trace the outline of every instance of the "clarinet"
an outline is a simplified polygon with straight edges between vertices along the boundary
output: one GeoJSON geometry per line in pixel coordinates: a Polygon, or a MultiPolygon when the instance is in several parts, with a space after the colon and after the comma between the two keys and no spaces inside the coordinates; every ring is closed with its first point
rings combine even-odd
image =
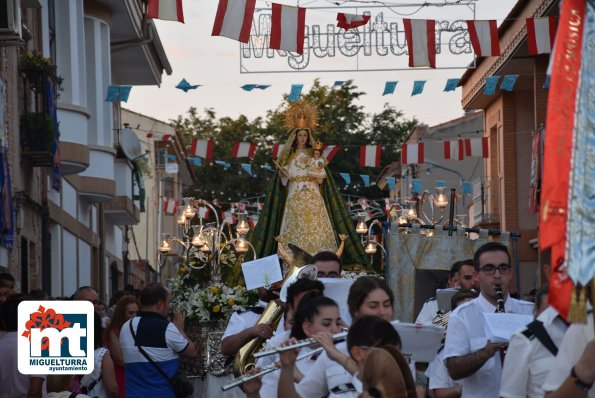
{"type": "Polygon", "coordinates": [[[497,285],[495,286],[497,302],[496,309],[496,313],[505,313],[505,309],[504,302],[503,293],[501,285],[497,285]]]}

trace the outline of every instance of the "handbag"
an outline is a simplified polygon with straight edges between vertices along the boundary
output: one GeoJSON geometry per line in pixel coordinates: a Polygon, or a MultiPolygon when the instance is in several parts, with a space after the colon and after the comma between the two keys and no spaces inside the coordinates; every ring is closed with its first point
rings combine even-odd
{"type": "Polygon", "coordinates": [[[133,330],[132,323],[132,319],[129,324],[131,333],[135,344],[139,351],[158,371],[170,384],[177,398],[186,398],[192,395],[193,391],[193,385],[188,379],[184,371],[180,369],[176,372],[171,379],[163,370],[148,354],[137,342],[136,335],[133,330]]]}

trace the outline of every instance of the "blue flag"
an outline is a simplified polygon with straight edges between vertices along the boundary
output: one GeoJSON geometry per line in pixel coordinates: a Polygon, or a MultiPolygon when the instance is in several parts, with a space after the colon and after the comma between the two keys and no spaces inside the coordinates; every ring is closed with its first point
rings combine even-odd
{"type": "Polygon", "coordinates": [[[396,181],[395,177],[386,177],[386,180],[389,187],[389,190],[395,190],[396,185],[396,181]]]}
{"type": "Polygon", "coordinates": [[[189,157],[187,158],[193,165],[197,166],[201,166],[202,162],[202,160],[198,157],[189,157]]]}
{"type": "Polygon", "coordinates": [[[295,101],[299,101],[302,89],[303,89],[303,84],[292,84],[290,94],[287,100],[291,102],[295,101]]]}
{"type": "Polygon", "coordinates": [[[421,179],[412,179],[411,182],[411,192],[414,193],[420,193],[422,188],[422,183],[421,179]]]}
{"type": "Polygon", "coordinates": [[[471,195],[472,193],[472,186],[471,182],[465,181],[463,181],[462,184],[463,193],[471,195]]]}
{"type": "Polygon", "coordinates": [[[494,95],[497,87],[497,84],[499,80],[499,76],[489,76],[485,78],[485,85],[484,94],[487,95],[494,95]]]}
{"type": "Polygon", "coordinates": [[[543,88],[549,89],[550,87],[550,76],[549,74],[545,76],[547,77],[546,78],[544,82],[543,88]]]}
{"type": "Polygon", "coordinates": [[[426,80],[419,80],[414,82],[413,88],[411,96],[414,96],[422,93],[426,82],[426,80]]]}
{"type": "Polygon", "coordinates": [[[258,85],[256,84],[246,84],[240,87],[246,91],[251,91],[256,88],[257,88],[258,85]]]}
{"type": "Polygon", "coordinates": [[[275,171],[272,166],[268,165],[264,165],[260,167],[262,168],[262,169],[273,172],[275,171]]]}
{"type": "Polygon", "coordinates": [[[109,85],[105,102],[127,102],[132,86],[121,86],[109,85]]]}
{"type": "Polygon", "coordinates": [[[398,81],[387,81],[385,84],[385,86],[384,91],[382,95],[393,94],[395,91],[398,81]]]}
{"type": "Polygon", "coordinates": [[[445,92],[455,91],[457,87],[460,80],[459,78],[450,78],[452,79],[448,79],[445,86],[444,91],[445,92]]]}
{"type": "Polygon", "coordinates": [[[171,155],[167,154],[165,156],[166,159],[171,160],[176,160],[176,156],[175,155],[171,155]]]}
{"type": "Polygon", "coordinates": [[[333,87],[333,88],[342,86],[342,85],[347,82],[343,81],[335,81],[332,87],[333,87]]]}
{"type": "Polygon", "coordinates": [[[361,179],[363,180],[365,188],[370,186],[370,179],[369,175],[360,175],[361,179]]]}
{"type": "Polygon", "coordinates": [[[256,86],[256,89],[263,90],[267,89],[268,88],[272,86],[270,85],[260,84],[256,86]]]}
{"type": "Polygon", "coordinates": [[[216,159],[215,163],[220,166],[224,167],[225,170],[228,170],[231,166],[232,165],[228,162],[217,160],[216,159]]]}
{"type": "Polygon", "coordinates": [[[241,166],[248,175],[253,176],[252,169],[252,165],[250,164],[242,163],[241,166]]]}
{"type": "Polygon", "coordinates": [[[350,176],[350,174],[348,173],[339,173],[341,177],[345,180],[346,184],[349,185],[351,181],[350,176]]]}
{"type": "Polygon", "coordinates": [[[520,75],[505,75],[501,83],[500,88],[502,90],[508,91],[512,91],[514,87],[519,76],[520,75]]]}
{"type": "Polygon", "coordinates": [[[176,88],[181,90],[185,92],[186,93],[190,90],[198,89],[197,88],[201,85],[191,85],[186,79],[182,79],[176,86],[176,88]]]}
{"type": "Polygon", "coordinates": [[[446,181],[444,180],[437,180],[436,183],[436,187],[446,187],[446,181]]]}

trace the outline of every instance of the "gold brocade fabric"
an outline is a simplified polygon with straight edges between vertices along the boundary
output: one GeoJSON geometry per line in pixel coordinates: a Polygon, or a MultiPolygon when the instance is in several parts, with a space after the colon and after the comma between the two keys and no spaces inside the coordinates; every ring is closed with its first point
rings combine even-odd
{"type": "MultiPolygon", "coordinates": [[[[307,150],[297,151],[285,168],[290,177],[287,183],[288,195],[280,233],[280,240],[286,251],[291,252],[287,247],[287,243],[293,243],[310,254],[313,255],[321,251],[337,252],[337,245],[332,227],[318,183],[313,175],[313,159],[307,150]]],[[[317,169],[316,177],[324,179],[324,175],[320,175],[317,169]]]]}

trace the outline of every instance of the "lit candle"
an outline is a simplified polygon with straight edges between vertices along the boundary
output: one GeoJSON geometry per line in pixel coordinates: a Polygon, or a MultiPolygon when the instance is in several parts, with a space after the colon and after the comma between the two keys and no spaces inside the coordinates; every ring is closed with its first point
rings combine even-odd
{"type": "Polygon", "coordinates": [[[368,254],[375,254],[377,251],[376,245],[372,242],[368,242],[368,243],[365,248],[365,252],[368,254]]]}

